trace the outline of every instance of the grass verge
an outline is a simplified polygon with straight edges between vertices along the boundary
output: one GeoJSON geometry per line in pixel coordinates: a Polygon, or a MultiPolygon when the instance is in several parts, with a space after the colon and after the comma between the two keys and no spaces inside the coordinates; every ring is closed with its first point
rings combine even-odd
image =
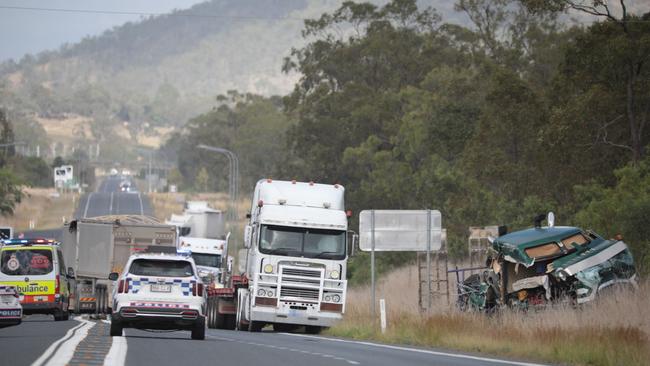
{"type": "Polygon", "coordinates": [[[64,220],[70,220],[74,213],[75,208],[79,198],[77,194],[70,193],[62,194],[58,196],[54,195],[55,189],[39,188],[24,188],[25,197],[15,208],[14,215],[0,218],[0,224],[8,226],[12,226],[15,232],[25,231],[30,229],[30,221],[33,221],[35,230],[52,229],[62,226],[64,220]]]}
{"type": "Polygon", "coordinates": [[[620,291],[591,305],[576,309],[560,306],[525,313],[508,311],[492,316],[475,313],[461,313],[441,303],[432,314],[421,314],[404,293],[404,287],[392,287],[389,281],[380,285],[378,292],[386,298],[388,323],[387,331],[382,334],[379,328],[379,320],[370,315],[367,289],[352,289],[349,294],[345,320],[328,330],[328,335],[388,343],[441,348],[508,358],[523,359],[549,363],[577,365],[648,365],[650,358],[650,308],[647,295],[650,290],[650,283],[646,282],[634,293],[620,291]]]}

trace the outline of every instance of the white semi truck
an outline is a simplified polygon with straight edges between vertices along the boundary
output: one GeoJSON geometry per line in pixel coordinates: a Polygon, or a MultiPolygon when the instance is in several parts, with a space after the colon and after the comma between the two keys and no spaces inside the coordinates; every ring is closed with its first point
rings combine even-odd
{"type": "Polygon", "coordinates": [[[245,273],[234,288],[236,314],[235,325],[240,329],[258,331],[267,324],[272,324],[275,330],[283,331],[299,326],[305,326],[306,333],[317,333],[341,319],[345,311],[346,292],[347,288],[346,269],[348,255],[357,237],[348,235],[348,216],[344,207],[344,187],[337,184],[333,185],[264,179],[257,182],[253,196],[249,223],[245,226],[244,245],[247,251],[245,273]]]}

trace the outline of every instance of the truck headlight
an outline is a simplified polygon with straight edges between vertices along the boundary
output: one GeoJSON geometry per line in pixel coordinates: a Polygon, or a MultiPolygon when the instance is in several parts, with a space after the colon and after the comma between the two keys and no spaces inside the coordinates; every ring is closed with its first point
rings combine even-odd
{"type": "Polygon", "coordinates": [[[257,294],[257,296],[264,297],[266,295],[266,291],[263,289],[258,289],[257,294]]]}
{"type": "Polygon", "coordinates": [[[268,290],[267,293],[267,297],[273,297],[274,295],[274,291],[272,290],[268,290]]]}
{"type": "Polygon", "coordinates": [[[325,295],[324,297],[324,301],[328,301],[327,302],[331,301],[331,296],[329,295],[325,295]]]}
{"type": "Polygon", "coordinates": [[[270,274],[273,272],[273,266],[270,264],[266,264],[263,269],[265,273],[270,274]]]}
{"type": "Polygon", "coordinates": [[[339,279],[340,275],[340,273],[336,270],[334,270],[330,272],[330,278],[333,279],[339,279]]]}
{"type": "Polygon", "coordinates": [[[334,294],[333,296],[332,294],[332,301],[336,303],[340,302],[341,298],[338,294],[334,294]]]}

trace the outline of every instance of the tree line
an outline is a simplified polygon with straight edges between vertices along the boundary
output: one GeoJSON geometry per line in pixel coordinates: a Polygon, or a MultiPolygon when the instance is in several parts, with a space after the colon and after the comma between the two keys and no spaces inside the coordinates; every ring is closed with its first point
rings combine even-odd
{"type": "MultiPolygon", "coordinates": [[[[302,77],[288,96],[267,98],[233,92],[219,98],[218,108],[191,120],[165,147],[178,153],[178,180],[191,189],[202,167],[211,173],[208,188],[226,190],[226,160],[197,151],[195,145],[202,143],[228,148],[240,155],[243,189],[251,189],[255,180],[266,176],[345,184],[348,206],[357,212],[362,209],[440,209],[449,235],[450,254],[463,256],[469,226],[505,224],[512,230],[530,226],[533,215],[553,209],[562,225],[580,225],[610,236],[620,233],[627,237],[642,271],[650,267],[650,234],[643,224],[650,215],[649,157],[646,149],[650,136],[645,126],[650,110],[650,14],[630,14],[625,7],[615,11],[602,2],[478,0],[459,0],[455,7],[473,22],[469,27],[446,23],[434,8],[419,8],[415,0],[393,0],[382,6],[365,3],[345,2],[336,10],[304,23],[305,46],[293,49],[284,61],[284,71],[301,73],[302,77]],[[563,20],[569,8],[598,17],[589,25],[570,24],[563,20]]],[[[409,259],[406,255],[384,255],[385,269],[409,259]]]]}

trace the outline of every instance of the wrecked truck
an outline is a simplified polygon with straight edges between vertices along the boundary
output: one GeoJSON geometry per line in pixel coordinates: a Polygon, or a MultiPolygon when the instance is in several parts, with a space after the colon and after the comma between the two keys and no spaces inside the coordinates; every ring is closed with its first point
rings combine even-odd
{"type": "Polygon", "coordinates": [[[490,238],[491,248],[487,261],[487,268],[481,273],[470,276],[458,285],[458,305],[463,310],[491,311],[504,306],[519,309],[544,306],[553,303],[583,304],[593,300],[605,292],[618,287],[638,288],[637,275],[632,256],[628,247],[621,239],[606,239],[590,230],[566,226],[554,226],[554,214],[549,212],[548,219],[548,226],[542,227],[541,222],[548,218],[543,214],[535,217],[535,227],[506,234],[497,238],[490,238]]]}

